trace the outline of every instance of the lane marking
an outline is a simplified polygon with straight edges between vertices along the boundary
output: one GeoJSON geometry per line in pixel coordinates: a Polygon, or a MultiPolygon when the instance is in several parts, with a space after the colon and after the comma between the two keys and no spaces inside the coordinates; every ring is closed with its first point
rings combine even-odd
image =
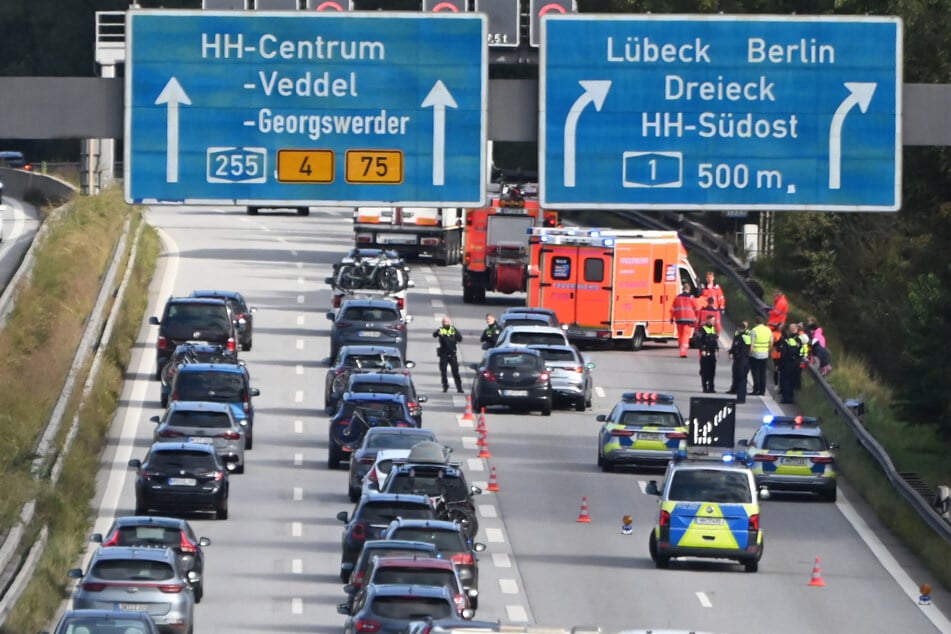
{"type": "Polygon", "coordinates": [[[706,608],[710,608],[713,606],[711,601],[705,592],[695,592],[696,595],[702,607],[706,608]]]}
{"type": "Polygon", "coordinates": [[[297,257],[298,255],[298,251],[296,250],[291,250],[288,252],[292,255],[290,256],[297,257]]]}
{"type": "Polygon", "coordinates": [[[518,587],[516,581],[513,579],[499,579],[499,583],[500,589],[503,594],[518,594],[518,587]]]}
{"type": "Polygon", "coordinates": [[[297,279],[298,286],[299,285],[303,285],[305,282],[305,280],[303,276],[299,276],[297,279]]]}
{"type": "Polygon", "coordinates": [[[297,298],[297,303],[299,304],[303,304],[304,302],[304,295],[298,295],[297,298]]]}
{"type": "Polygon", "coordinates": [[[503,531],[499,528],[485,528],[486,538],[488,542],[497,543],[505,543],[505,537],[503,531]]]}
{"type": "Polygon", "coordinates": [[[595,391],[596,395],[600,398],[604,398],[605,397],[605,393],[604,389],[600,386],[595,386],[595,391]]]}
{"type": "Polygon", "coordinates": [[[475,480],[471,481],[471,485],[477,486],[482,489],[483,489],[484,493],[487,486],[489,484],[485,481],[480,481],[475,480]]]}
{"type": "Polygon", "coordinates": [[[301,262],[297,262],[296,264],[296,268],[299,270],[303,269],[303,263],[301,262]]]}
{"type": "Polygon", "coordinates": [[[302,574],[303,570],[302,564],[302,560],[296,558],[291,561],[291,570],[292,574],[302,574]]]}
{"type": "Polygon", "coordinates": [[[296,324],[299,326],[303,326],[305,322],[305,316],[303,315],[298,315],[296,319],[296,324]]]}
{"type": "Polygon", "coordinates": [[[299,433],[297,434],[303,433],[303,421],[299,419],[294,421],[294,429],[295,433],[299,433]]]}
{"type": "Polygon", "coordinates": [[[291,522],[291,533],[292,537],[302,537],[302,523],[298,521],[291,522]]]}
{"type": "Polygon", "coordinates": [[[304,373],[304,368],[302,364],[297,364],[295,367],[295,371],[296,375],[303,375],[304,373]]]}
{"type": "Polygon", "coordinates": [[[296,403],[302,403],[304,399],[304,394],[303,390],[297,390],[296,392],[295,390],[295,395],[294,399],[296,403]]]}
{"type": "Polygon", "coordinates": [[[302,501],[303,497],[303,491],[302,487],[294,487],[292,496],[294,501],[302,501]]]}
{"type": "Polygon", "coordinates": [[[512,567],[511,559],[507,553],[494,553],[492,556],[493,563],[495,567],[500,568],[508,568],[512,567]]]}
{"type": "Polygon", "coordinates": [[[470,472],[480,471],[479,472],[486,470],[484,468],[483,460],[479,458],[468,458],[467,461],[469,473],[470,472]]]}
{"type": "Polygon", "coordinates": [[[463,428],[474,428],[473,421],[467,421],[462,419],[463,414],[458,414],[457,419],[458,425],[463,428]]]}
{"type": "Polygon", "coordinates": [[[494,518],[498,516],[495,506],[490,504],[479,504],[478,507],[479,514],[484,518],[494,518]]]}
{"type": "Polygon", "coordinates": [[[294,597],[291,601],[291,610],[292,614],[297,615],[301,615],[303,611],[303,603],[302,599],[298,597],[294,597]]]}
{"type": "Polygon", "coordinates": [[[431,295],[442,295],[443,293],[440,287],[430,287],[427,292],[431,295]]]}
{"type": "Polygon", "coordinates": [[[303,350],[304,348],[304,339],[300,338],[299,337],[296,341],[296,349],[299,350],[303,350]]]}
{"type": "Polygon", "coordinates": [[[476,437],[468,436],[462,436],[462,444],[464,449],[475,450],[478,448],[477,441],[476,437]]]}
{"type": "Polygon", "coordinates": [[[523,606],[519,605],[509,605],[505,607],[509,622],[528,622],[528,616],[523,606]]]}
{"type": "Polygon", "coordinates": [[[294,466],[302,466],[303,462],[303,454],[301,453],[295,453],[294,455],[293,462],[294,466]]]}
{"type": "Polygon", "coordinates": [[[641,480],[637,480],[637,484],[642,494],[647,495],[646,491],[646,487],[648,483],[648,481],[641,480]]]}

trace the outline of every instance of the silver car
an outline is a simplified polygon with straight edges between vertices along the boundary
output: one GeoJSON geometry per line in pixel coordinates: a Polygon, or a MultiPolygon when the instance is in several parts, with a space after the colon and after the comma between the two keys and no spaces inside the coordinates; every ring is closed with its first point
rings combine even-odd
{"type": "Polygon", "coordinates": [[[154,442],[188,442],[213,446],[217,455],[228,470],[237,473],[243,473],[245,468],[245,428],[235,419],[231,406],[227,403],[199,401],[172,401],[162,416],[152,416],[149,421],[157,424],[154,434],[154,442]]]}
{"type": "Polygon", "coordinates": [[[592,403],[593,378],[590,371],[596,366],[585,355],[581,354],[575,346],[553,345],[529,345],[528,347],[537,350],[542,356],[546,365],[550,370],[550,379],[554,398],[562,400],[569,400],[577,411],[585,411],[592,403]]]}
{"type": "Polygon", "coordinates": [[[68,570],[68,577],[80,581],[73,598],[73,609],[116,609],[150,614],[161,632],[189,633],[193,632],[194,597],[193,588],[200,580],[198,573],[193,571],[186,573],[179,567],[177,555],[171,549],[131,547],[112,547],[96,550],[87,572],[77,569],[68,570]]]}

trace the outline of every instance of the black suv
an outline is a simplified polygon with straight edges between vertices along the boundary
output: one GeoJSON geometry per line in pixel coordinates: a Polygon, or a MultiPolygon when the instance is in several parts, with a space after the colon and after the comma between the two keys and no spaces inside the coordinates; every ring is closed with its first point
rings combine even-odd
{"type": "Polygon", "coordinates": [[[428,398],[417,393],[412,377],[408,373],[386,372],[367,372],[369,373],[351,374],[343,393],[352,393],[359,394],[370,393],[403,395],[410,413],[420,426],[422,423],[422,403],[427,402],[428,398]]]}
{"type": "Polygon", "coordinates": [[[226,300],[212,298],[174,297],[167,300],[161,320],[156,316],[149,317],[149,324],[160,326],[156,349],[156,369],[155,378],[160,380],[162,371],[178,345],[192,341],[221,346],[237,355],[237,336],[234,323],[234,316],[226,300]]]}
{"type": "Polygon", "coordinates": [[[223,290],[197,290],[192,292],[191,296],[197,298],[217,298],[224,299],[228,304],[232,312],[239,343],[242,351],[250,351],[253,345],[253,313],[257,310],[249,306],[240,292],[223,290]]]}
{"type": "Polygon", "coordinates": [[[228,519],[229,480],[227,471],[211,445],[184,442],[180,443],[154,443],[144,461],[133,459],[128,462],[129,466],[137,470],[135,486],[135,515],[147,515],[149,510],[156,510],[177,513],[185,511],[212,511],[218,520],[228,519]]]}
{"type": "Polygon", "coordinates": [[[372,345],[393,346],[399,349],[401,355],[405,360],[407,347],[407,323],[412,319],[408,316],[404,319],[399,305],[396,301],[387,299],[347,299],[338,312],[327,312],[326,317],[333,322],[330,332],[330,358],[335,359],[341,347],[345,345],[372,345]]]}

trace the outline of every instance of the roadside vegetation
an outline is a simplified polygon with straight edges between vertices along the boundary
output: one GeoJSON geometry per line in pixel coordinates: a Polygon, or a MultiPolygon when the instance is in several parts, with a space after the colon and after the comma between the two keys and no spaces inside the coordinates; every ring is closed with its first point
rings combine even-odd
{"type": "MultiPolygon", "coordinates": [[[[67,594],[66,569],[73,567],[86,546],[93,515],[89,506],[95,491],[100,458],[117,405],[128,361],[147,303],[147,290],[159,251],[158,235],[149,227],[143,232],[133,273],[114,333],[92,392],[80,409],[78,402],[68,407],[67,421],[79,410],[81,424],[58,484],[54,489],[45,479],[35,483],[29,474],[35,442],[47,423],[82,334],[83,328],[127,218],[132,220],[131,236],[141,219],[138,210],[125,204],[120,191],[112,188],[100,196],[74,199],[66,212],[53,216],[54,227],[38,253],[31,281],[19,292],[15,309],[5,329],[0,332],[0,352],[6,362],[0,369],[0,424],[4,428],[6,442],[0,445],[0,487],[6,492],[0,499],[2,530],[9,529],[24,503],[35,496],[39,500],[34,532],[47,523],[50,529],[48,542],[38,571],[0,630],[3,634],[42,631],[67,594]]],[[[29,547],[34,540],[29,537],[24,540],[29,547]]]]}

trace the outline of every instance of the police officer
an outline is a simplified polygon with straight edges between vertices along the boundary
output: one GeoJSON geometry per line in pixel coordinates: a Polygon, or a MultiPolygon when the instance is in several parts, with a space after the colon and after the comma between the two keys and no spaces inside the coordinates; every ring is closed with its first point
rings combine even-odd
{"type": "Polygon", "coordinates": [[[802,343],[799,336],[797,324],[790,324],[785,335],[774,345],[779,353],[778,365],[779,379],[779,385],[781,396],[781,403],[786,404],[794,403],[794,394],[796,377],[802,357],[802,343]]]}
{"type": "Polygon", "coordinates": [[[482,349],[489,349],[495,347],[499,336],[501,332],[501,329],[496,320],[495,316],[491,314],[487,314],[485,317],[487,324],[481,335],[480,340],[482,343],[482,349]]]}
{"type": "Polygon", "coordinates": [[[438,339],[437,355],[439,359],[439,363],[443,392],[448,392],[447,364],[451,368],[457,392],[463,393],[462,384],[459,372],[457,354],[457,346],[462,340],[462,335],[452,324],[449,316],[444,316],[442,320],[442,326],[433,332],[433,337],[438,339]]]}
{"type": "Polygon", "coordinates": [[[711,314],[707,316],[699,331],[700,374],[703,393],[715,393],[714,383],[719,343],[715,316],[711,314]]]}
{"type": "Polygon", "coordinates": [[[736,329],[729,354],[732,359],[732,385],[728,393],[735,394],[737,403],[745,403],[746,398],[747,378],[750,368],[750,352],[752,344],[752,337],[747,321],[742,321],[740,327],[736,329]]]}
{"type": "Polygon", "coordinates": [[[751,332],[750,367],[752,376],[753,388],[751,395],[766,395],[766,372],[770,349],[773,343],[772,331],[765,323],[765,317],[758,315],[755,319],[756,324],[751,332]]]}

